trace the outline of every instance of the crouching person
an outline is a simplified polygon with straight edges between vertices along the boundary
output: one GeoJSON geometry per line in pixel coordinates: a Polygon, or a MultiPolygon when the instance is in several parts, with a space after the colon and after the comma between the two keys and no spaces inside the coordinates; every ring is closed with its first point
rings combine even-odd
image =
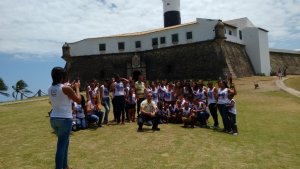
{"type": "Polygon", "coordinates": [[[97,99],[95,98],[93,98],[92,101],[88,101],[87,104],[87,120],[89,124],[92,124],[92,126],[97,127],[95,126],[102,127],[103,127],[102,122],[103,117],[104,113],[101,111],[101,107],[97,99]]]}
{"type": "Polygon", "coordinates": [[[200,101],[200,102],[196,100],[194,103],[194,111],[196,115],[198,121],[199,121],[201,129],[202,128],[206,128],[207,126],[207,122],[210,116],[210,115],[207,110],[206,104],[205,103],[200,101]]]}
{"type": "Polygon", "coordinates": [[[192,128],[194,128],[195,120],[195,116],[192,110],[189,106],[189,102],[186,101],[184,104],[184,107],[182,111],[182,120],[184,124],[184,127],[188,127],[186,126],[191,125],[192,128]]]}
{"type": "Polygon", "coordinates": [[[160,129],[158,128],[159,118],[157,115],[157,107],[155,103],[152,99],[152,94],[148,92],[147,97],[141,104],[141,108],[140,113],[138,119],[138,132],[144,131],[143,130],[143,124],[145,123],[149,125],[152,125],[152,130],[154,130],[159,131],[160,129]]]}

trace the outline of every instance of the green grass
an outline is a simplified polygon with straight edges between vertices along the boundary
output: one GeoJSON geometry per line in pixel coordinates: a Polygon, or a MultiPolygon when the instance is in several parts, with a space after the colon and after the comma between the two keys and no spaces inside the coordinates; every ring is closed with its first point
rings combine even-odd
{"type": "MultiPolygon", "coordinates": [[[[216,168],[225,169],[246,168],[251,169],[260,168],[264,169],[283,168],[300,168],[300,99],[283,92],[276,88],[273,77],[256,77],[254,78],[246,78],[235,81],[238,92],[237,98],[238,124],[240,135],[236,137],[208,129],[197,128],[193,129],[186,129],[174,124],[160,125],[161,132],[153,132],[149,130],[143,133],[136,133],[137,125],[132,123],[121,126],[113,125],[95,130],[84,130],[72,134],[69,153],[69,163],[74,169],[121,168],[127,168],[132,169],[137,168],[216,168]],[[254,91],[252,82],[260,80],[260,89],[254,91]]],[[[0,106],[0,168],[6,169],[13,168],[43,169],[54,168],[54,159],[56,144],[56,138],[51,130],[47,113],[50,108],[48,101],[41,101],[21,104],[0,106]]]]}
{"type": "Polygon", "coordinates": [[[298,91],[300,91],[300,78],[298,77],[295,77],[288,79],[283,82],[289,87],[294,89],[298,91]]]}

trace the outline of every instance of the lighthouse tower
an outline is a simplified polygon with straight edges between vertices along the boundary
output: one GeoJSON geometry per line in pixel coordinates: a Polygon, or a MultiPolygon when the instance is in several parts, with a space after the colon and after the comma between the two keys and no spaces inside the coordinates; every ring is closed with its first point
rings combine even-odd
{"type": "Polygon", "coordinates": [[[180,7],[180,0],[161,0],[163,1],[164,15],[164,27],[167,27],[181,24],[180,7]]]}

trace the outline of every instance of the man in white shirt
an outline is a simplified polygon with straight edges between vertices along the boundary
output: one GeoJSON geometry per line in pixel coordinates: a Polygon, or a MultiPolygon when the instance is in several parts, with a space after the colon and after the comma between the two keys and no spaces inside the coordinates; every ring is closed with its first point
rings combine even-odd
{"type": "Polygon", "coordinates": [[[150,125],[152,125],[152,130],[159,131],[160,129],[158,128],[159,118],[157,115],[157,106],[153,100],[152,99],[152,94],[148,92],[147,97],[141,104],[141,107],[140,114],[138,118],[138,126],[139,124],[138,132],[139,132],[143,131],[142,127],[145,122],[150,125]]]}

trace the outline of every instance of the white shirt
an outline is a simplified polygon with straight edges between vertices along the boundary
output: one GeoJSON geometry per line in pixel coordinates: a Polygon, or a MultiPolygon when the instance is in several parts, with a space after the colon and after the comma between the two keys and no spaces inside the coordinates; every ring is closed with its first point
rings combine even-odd
{"type": "Polygon", "coordinates": [[[189,115],[189,114],[191,110],[191,108],[185,109],[187,108],[183,108],[182,112],[183,116],[185,116],[189,115]]]}
{"type": "Polygon", "coordinates": [[[85,118],[85,115],[83,109],[81,105],[76,103],[75,101],[74,103],[74,107],[75,109],[77,114],[76,115],[77,118],[85,118]]]}
{"type": "Polygon", "coordinates": [[[143,109],[147,112],[151,112],[151,114],[154,110],[156,112],[157,111],[157,107],[154,101],[152,100],[151,100],[150,104],[146,98],[141,104],[141,111],[143,109]]]}
{"type": "Polygon", "coordinates": [[[210,89],[209,87],[208,90],[208,94],[207,92],[208,96],[208,105],[212,103],[216,103],[216,99],[214,95],[214,92],[215,88],[210,89]]]}
{"type": "Polygon", "coordinates": [[[217,104],[227,104],[229,102],[228,95],[228,88],[224,88],[223,91],[220,87],[218,90],[218,100],[217,104]]]}
{"type": "Polygon", "coordinates": [[[108,88],[103,85],[101,86],[102,90],[102,98],[108,98],[109,96],[109,92],[108,88]]]}
{"type": "Polygon", "coordinates": [[[231,100],[227,103],[233,107],[229,107],[228,110],[229,112],[236,115],[237,113],[236,107],[235,104],[236,103],[234,99],[231,100]]]}
{"type": "Polygon", "coordinates": [[[117,83],[116,81],[115,84],[114,88],[115,88],[114,92],[114,96],[124,96],[125,95],[124,88],[124,84],[121,82],[117,83]]]}
{"type": "Polygon", "coordinates": [[[51,103],[52,110],[51,117],[58,118],[71,118],[72,120],[72,101],[67,95],[63,93],[62,88],[65,85],[61,84],[56,84],[58,85],[52,86],[48,89],[48,93],[51,103]]]}

